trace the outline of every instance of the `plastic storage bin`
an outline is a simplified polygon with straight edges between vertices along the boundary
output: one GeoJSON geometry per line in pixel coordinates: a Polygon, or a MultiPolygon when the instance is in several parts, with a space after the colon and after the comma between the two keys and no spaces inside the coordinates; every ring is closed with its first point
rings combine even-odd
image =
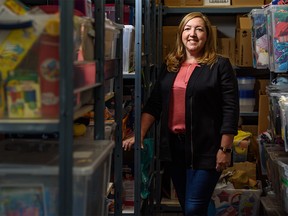
{"type": "MultiPolygon", "coordinates": [[[[0,215],[20,215],[21,211],[27,213],[21,215],[37,215],[54,216],[58,215],[58,177],[59,167],[58,145],[55,141],[33,140],[13,140],[1,142],[0,173],[0,200],[4,199],[8,202],[0,202],[0,215]]],[[[114,141],[100,141],[94,142],[86,140],[79,141],[75,140],[74,145],[73,157],[74,161],[73,174],[73,215],[77,216],[82,215],[103,215],[107,214],[107,210],[105,206],[105,199],[107,191],[107,186],[110,178],[111,156],[114,145],[114,141]]]]}
{"type": "Polygon", "coordinates": [[[239,94],[239,98],[240,112],[252,112],[254,111],[255,101],[255,95],[254,91],[255,79],[254,77],[239,77],[237,78],[238,82],[239,94]]]}
{"type": "Polygon", "coordinates": [[[288,158],[279,158],[278,163],[279,172],[280,190],[280,196],[281,204],[286,213],[288,213],[288,158]]]}
{"type": "Polygon", "coordinates": [[[111,20],[107,19],[105,19],[105,58],[108,59],[115,59],[116,57],[117,37],[118,38],[120,33],[119,28],[120,27],[115,25],[111,20]]]}
{"type": "Polygon", "coordinates": [[[268,38],[269,60],[269,69],[274,72],[288,72],[288,33],[287,29],[288,23],[287,16],[288,18],[288,5],[271,5],[265,9],[265,13],[267,17],[267,26],[268,38]]]}
{"type": "Polygon", "coordinates": [[[253,9],[249,14],[252,21],[252,32],[251,36],[252,40],[252,47],[253,67],[255,68],[259,68],[259,69],[263,68],[267,68],[269,63],[268,42],[267,28],[266,25],[266,16],[264,12],[264,9],[253,9]]]}
{"type": "Polygon", "coordinates": [[[135,30],[134,26],[130,25],[124,25],[123,32],[123,73],[129,73],[129,72],[131,68],[134,64],[134,46],[135,30]]]}

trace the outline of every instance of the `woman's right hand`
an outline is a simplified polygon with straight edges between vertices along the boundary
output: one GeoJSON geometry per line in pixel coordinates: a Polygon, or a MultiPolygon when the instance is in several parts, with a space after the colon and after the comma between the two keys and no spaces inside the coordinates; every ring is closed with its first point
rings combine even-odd
{"type": "Polygon", "coordinates": [[[128,138],[124,140],[123,139],[122,145],[122,147],[126,152],[127,150],[130,151],[135,142],[135,136],[131,136],[133,137],[128,138]]]}
{"type": "MultiPolygon", "coordinates": [[[[130,151],[135,142],[135,136],[131,136],[133,137],[128,138],[124,140],[123,139],[122,145],[122,147],[126,152],[127,150],[130,151]]],[[[143,141],[141,138],[141,149],[145,148],[144,147],[143,141]]]]}

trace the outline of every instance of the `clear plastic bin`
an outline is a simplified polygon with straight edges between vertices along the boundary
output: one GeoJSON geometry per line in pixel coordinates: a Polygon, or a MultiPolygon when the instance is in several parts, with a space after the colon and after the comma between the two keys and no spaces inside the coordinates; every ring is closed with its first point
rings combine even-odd
{"type": "Polygon", "coordinates": [[[238,82],[238,86],[239,90],[253,90],[254,88],[255,82],[255,78],[253,77],[238,77],[237,80],[238,82]]]}
{"type": "Polygon", "coordinates": [[[119,26],[118,26],[110,20],[106,18],[105,23],[105,58],[108,59],[115,59],[116,57],[117,39],[118,38],[120,33],[119,28],[119,26]]]}
{"type": "Polygon", "coordinates": [[[252,40],[252,47],[253,67],[256,68],[260,68],[258,69],[264,68],[268,68],[269,61],[268,44],[268,39],[266,23],[267,19],[263,9],[253,9],[249,14],[252,21],[252,32],[251,36],[252,40]]]}
{"type": "Polygon", "coordinates": [[[134,63],[134,46],[135,30],[134,26],[130,25],[124,25],[123,32],[123,73],[129,73],[129,71],[134,70],[130,67],[133,67],[134,63]]]}
{"type": "MultiPolygon", "coordinates": [[[[20,212],[26,212],[26,215],[39,215],[54,216],[58,215],[58,190],[59,154],[58,156],[59,148],[57,141],[18,139],[6,140],[1,142],[0,171],[0,200],[6,199],[7,202],[0,202],[0,215],[20,215],[20,212]]],[[[74,146],[73,157],[74,161],[73,174],[73,215],[77,216],[82,215],[103,215],[107,214],[107,210],[105,206],[105,199],[110,176],[111,158],[114,145],[114,141],[91,141],[80,139],[74,141],[74,146]]]]}
{"type": "Polygon", "coordinates": [[[288,213],[288,158],[279,158],[278,163],[279,173],[280,191],[280,196],[281,204],[286,213],[288,213]]]}
{"type": "Polygon", "coordinates": [[[288,72],[288,36],[287,27],[288,23],[287,19],[288,15],[288,5],[271,5],[265,9],[265,13],[267,17],[267,26],[268,38],[269,60],[269,69],[274,72],[288,72]]]}

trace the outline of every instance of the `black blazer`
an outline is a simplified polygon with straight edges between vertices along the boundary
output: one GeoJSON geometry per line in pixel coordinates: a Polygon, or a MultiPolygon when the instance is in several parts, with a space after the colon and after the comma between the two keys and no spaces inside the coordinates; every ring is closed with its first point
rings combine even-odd
{"type": "MultiPolygon", "coordinates": [[[[232,134],[236,135],[238,130],[239,106],[238,85],[236,75],[228,58],[221,57],[219,56],[216,63],[212,67],[201,63],[200,67],[196,67],[189,80],[186,91],[185,115],[186,135],[185,147],[187,166],[196,169],[215,169],[216,163],[216,155],[221,143],[221,138],[222,134],[232,134]]],[[[168,128],[169,106],[170,97],[172,86],[177,74],[178,73],[168,72],[165,64],[162,64],[161,73],[151,93],[151,95],[144,107],[143,112],[153,115],[160,123],[160,159],[166,161],[171,161],[170,144],[170,133],[168,128]]]]}

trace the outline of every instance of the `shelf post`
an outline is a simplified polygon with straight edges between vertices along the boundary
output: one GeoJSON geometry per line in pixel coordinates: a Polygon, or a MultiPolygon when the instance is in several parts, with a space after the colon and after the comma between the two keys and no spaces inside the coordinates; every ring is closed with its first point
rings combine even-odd
{"type": "Polygon", "coordinates": [[[60,60],[61,58],[60,67],[60,127],[59,132],[60,136],[59,140],[60,146],[59,152],[60,156],[59,173],[59,215],[73,215],[73,143],[73,128],[72,130],[73,123],[73,51],[74,53],[73,44],[73,18],[74,0],[68,1],[60,1],[60,60]]]}
{"type": "Polygon", "coordinates": [[[136,0],[135,3],[135,133],[134,156],[135,171],[134,174],[135,175],[134,180],[134,215],[140,215],[141,207],[141,199],[140,195],[141,189],[141,174],[140,172],[141,168],[140,163],[141,165],[141,105],[142,101],[141,92],[142,85],[141,84],[141,74],[142,70],[141,66],[141,58],[142,42],[141,38],[142,32],[142,0],[136,0]]]}
{"type": "MultiPolygon", "coordinates": [[[[117,75],[115,79],[115,101],[116,99],[115,108],[116,132],[117,136],[115,136],[114,160],[114,185],[115,191],[114,196],[115,202],[114,211],[114,215],[122,215],[122,192],[123,194],[122,186],[123,182],[122,178],[123,162],[122,133],[122,122],[123,114],[122,116],[123,90],[123,31],[121,31],[118,39],[117,40],[116,59],[117,57],[117,75]]],[[[123,22],[123,0],[115,0],[115,19],[117,23],[122,24],[123,22]]]]}

